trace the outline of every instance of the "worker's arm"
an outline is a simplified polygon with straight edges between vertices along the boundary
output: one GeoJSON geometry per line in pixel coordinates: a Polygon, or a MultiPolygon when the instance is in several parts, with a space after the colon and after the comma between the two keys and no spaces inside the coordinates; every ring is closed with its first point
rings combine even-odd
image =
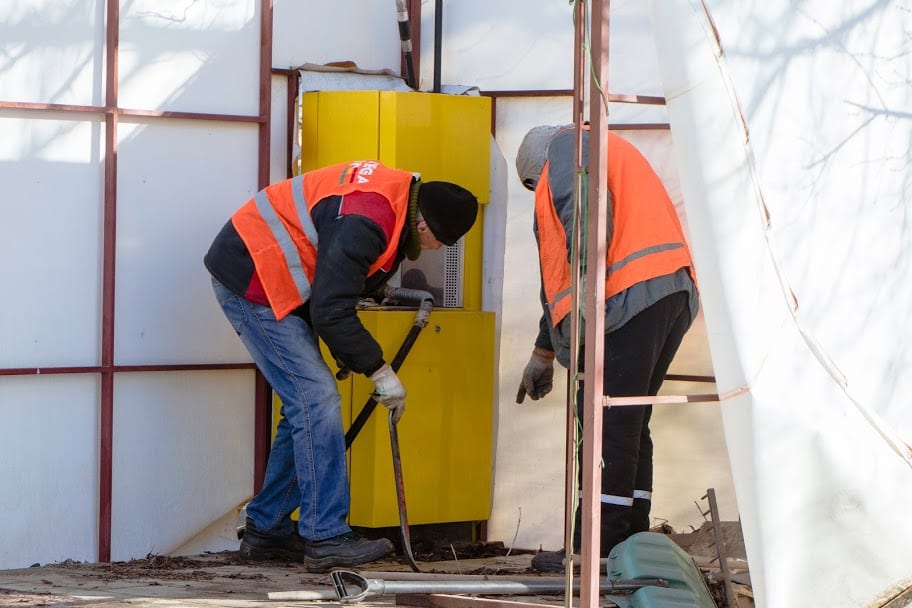
{"type": "Polygon", "coordinates": [[[388,201],[378,193],[355,193],[347,195],[344,200],[334,197],[320,203],[311,211],[319,236],[318,253],[310,303],[310,314],[315,331],[325,342],[341,367],[369,376],[374,384],[374,399],[392,411],[392,420],[397,423],[405,410],[406,391],[395,371],[384,361],[381,347],[365,328],[357,315],[357,304],[365,289],[371,267],[386,249],[397,219],[388,201]]]}
{"type": "MultiPolygon", "coordinates": [[[[575,164],[575,136],[573,130],[562,130],[553,137],[548,148],[547,165],[547,178],[538,186],[549,188],[551,204],[564,229],[564,233],[568,255],[567,265],[572,264],[572,257],[575,252],[572,240],[575,206],[575,187],[577,171],[575,164]]],[[[540,294],[542,309],[542,315],[539,322],[539,331],[535,341],[535,352],[556,354],[558,360],[564,367],[569,367],[570,351],[570,316],[565,317],[557,326],[553,326],[543,289],[540,294]]],[[[583,162],[587,161],[587,140],[584,139],[583,162]]],[[[536,240],[540,239],[537,222],[533,226],[536,240]]]]}
{"type": "MultiPolygon", "coordinates": [[[[527,395],[533,400],[537,400],[548,394],[553,389],[554,362],[555,354],[551,342],[550,317],[544,294],[543,288],[540,295],[543,312],[539,322],[539,332],[536,338],[534,347],[523,373],[521,381],[517,391],[516,402],[522,404],[527,395]]],[[[537,238],[537,225],[534,229],[537,238]]]]}
{"type": "Polygon", "coordinates": [[[362,294],[370,267],[386,248],[386,234],[379,224],[361,214],[339,215],[338,197],[332,197],[317,205],[312,212],[319,236],[318,253],[310,303],[310,316],[315,330],[336,358],[352,371],[370,376],[384,365],[382,348],[364,327],[357,315],[357,305],[362,294]]]}

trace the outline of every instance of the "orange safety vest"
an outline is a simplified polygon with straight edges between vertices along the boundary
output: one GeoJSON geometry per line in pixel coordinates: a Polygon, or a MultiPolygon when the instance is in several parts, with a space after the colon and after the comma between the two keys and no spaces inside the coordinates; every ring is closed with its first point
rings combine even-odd
{"type": "Polygon", "coordinates": [[[270,306],[279,321],[309,299],[316,265],[318,245],[318,235],[311,216],[311,209],[327,196],[344,195],[354,192],[370,192],[382,195],[389,201],[396,218],[394,228],[388,239],[387,248],[370,267],[369,275],[383,267],[395,257],[406,218],[413,173],[387,167],[376,161],[355,161],[321,168],[269,186],[255,195],[232,216],[231,221],[249,251],[270,306]]]}
{"type": "MultiPolygon", "coordinates": [[[[611,211],[613,218],[613,232],[606,256],[605,299],[609,298],[640,282],[669,274],[686,267],[696,283],[691,256],[674,206],[664,186],[645,158],[634,146],[616,134],[608,132],[607,172],[608,188],[611,195],[611,211]]],[[[566,230],[554,207],[548,177],[548,165],[546,161],[535,194],[535,210],[539,233],[539,250],[543,284],[552,323],[555,327],[571,311],[571,289],[569,255],[567,248],[566,230]]]]}

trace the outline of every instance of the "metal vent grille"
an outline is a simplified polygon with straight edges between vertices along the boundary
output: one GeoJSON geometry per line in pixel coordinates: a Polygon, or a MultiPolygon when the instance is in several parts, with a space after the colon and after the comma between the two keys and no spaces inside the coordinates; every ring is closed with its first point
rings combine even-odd
{"type": "Polygon", "coordinates": [[[463,240],[461,239],[452,246],[445,246],[444,290],[443,297],[444,307],[452,307],[454,308],[462,306],[462,278],[463,256],[463,240]]]}

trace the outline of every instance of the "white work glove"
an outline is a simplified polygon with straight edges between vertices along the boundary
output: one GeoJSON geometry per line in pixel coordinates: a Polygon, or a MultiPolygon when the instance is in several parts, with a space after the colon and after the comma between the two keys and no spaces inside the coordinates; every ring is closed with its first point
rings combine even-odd
{"type": "Polygon", "coordinates": [[[395,372],[389,364],[385,364],[369,377],[374,383],[375,389],[372,396],[379,403],[383,405],[392,412],[393,422],[397,423],[404,412],[406,392],[404,387],[395,372]]]}
{"type": "Polygon", "coordinates": [[[554,362],[554,353],[540,347],[535,347],[523,372],[523,376],[516,397],[516,403],[523,403],[526,394],[533,400],[537,400],[548,394],[553,388],[554,362]]]}

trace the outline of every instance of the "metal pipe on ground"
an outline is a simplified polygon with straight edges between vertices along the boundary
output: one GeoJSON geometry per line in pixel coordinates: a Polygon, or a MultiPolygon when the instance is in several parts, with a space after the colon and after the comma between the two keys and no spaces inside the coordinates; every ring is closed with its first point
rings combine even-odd
{"type": "Polygon", "coordinates": [[[519,582],[548,580],[563,581],[563,576],[558,574],[551,575],[547,574],[516,574],[512,573],[492,574],[459,574],[435,572],[425,572],[417,573],[409,571],[380,571],[370,570],[369,575],[373,578],[377,578],[389,581],[493,581],[506,579],[519,582]]]}
{"type": "MultiPolygon", "coordinates": [[[[522,595],[566,593],[565,583],[561,580],[550,578],[523,581],[505,580],[474,581],[470,580],[440,580],[388,581],[380,579],[368,579],[355,572],[343,570],[336,570],[330,573],[335,593],[331,597],[329,590],[313,590],[270,592],[267,597],[272,600],[311,601],[333,599],[345,603],[357,603],[369,597],[397,594],[437,594],[522,595]]],[[[662,579],[639,579],[635,580],[603,580],[599,586],[600,593],[629,593],[647,586],[668,587],[668,582],[662,579]]],[[[579,581],[573,581],[573,592],[579,592],[579,581]]]]}

